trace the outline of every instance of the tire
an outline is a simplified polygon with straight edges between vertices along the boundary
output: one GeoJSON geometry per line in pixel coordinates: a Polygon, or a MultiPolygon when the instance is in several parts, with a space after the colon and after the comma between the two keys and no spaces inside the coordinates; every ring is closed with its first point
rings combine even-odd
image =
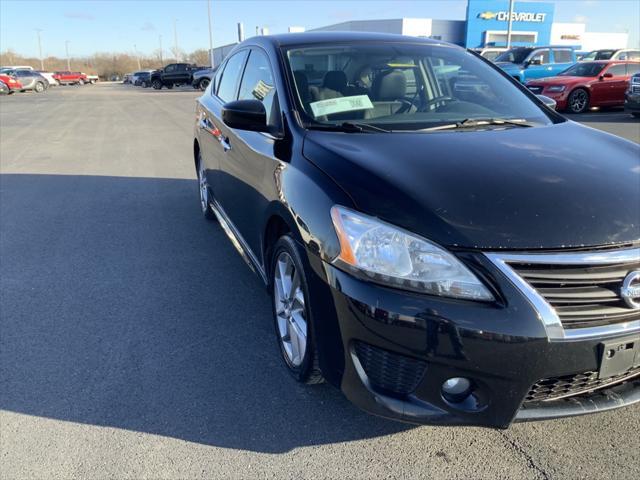
{"type": "Polygon", "coordinates": [[[34,89],[35,92],[40,93],[44,92],[45,88],[45,87],[44,83],[40,82],[36,82],[34,89]]]}
{"type": "Polygon", "coordinates": [[[206,89],[210,83],[210,80],[207,78],[202,78],[198,83],[198,88],[202,91],[206,90],[206,89]]]}
{"type": "Polygon", "coordinates": [[[157,90],[160,90],[162,87],[163,86],[161,81],[159,80],[153,80],[152,83],[152,87],[157,90]]]}
{"type": "Polygon", "coordinates": [[[211,196],[210,189],[208,185],[202,160],[199,152],[198,151],[197,166],[197,172],[199,192],[201,210],[206,220],[214,220],[216,217],[210,206],[211,196]]]}
{"type": "Polygon", "coordinates": [[[144,88],[148,88],[149,85],[148,84],[146,81],[142,81],[141,83],[141,87],[144,88]]]}
{"type": "Polygon", "coordinates": [[[276,338],[280,352],[288,371],[299,383],[314,384],[322,383],[324,379],[319,368],[313,324],[313,319],[311,315],[309,290],[306,276],[305,263],[299,252],[295,240],[289,235],[284,235],[276,243],[273,250],[270,272],[270,276],[272,288],[272,306],[276,338]]]}
{"type": "Polygon", "coordinates": [[[174,85],[173,84],[169,84],[165,86],[169,89],[173,89],[174,85]]]}
{"type": "Polygon", "coordinates": [[[589,106],[589,94],[584,88],[578,88],[573,91],[570,94],[567,101],[567,110],[572,113],[577,114],[582,113],[588,110],[589,106]]]}

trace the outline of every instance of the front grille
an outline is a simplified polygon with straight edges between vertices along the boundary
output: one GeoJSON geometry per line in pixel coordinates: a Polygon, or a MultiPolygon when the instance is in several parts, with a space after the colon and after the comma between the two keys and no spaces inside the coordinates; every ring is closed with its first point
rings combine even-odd
{"type": "Polygon", "coordinates": [[[562,398],[591,392],[603,388],[621,384],[640,376],[640,367],[635,367],[622,374],[606,378],[598,378],[598,372],[594,371],[588,371],[583,373],[549,378],[541,380],[532,386],[525,399],[525,403],[555,400],[562,398]]]}
{"type": "Polygon", "coordinates": [[[640,92],[640,85],[632,85],[631,91],[635,94],[639,94],[640,92]]]}
{"type": "Polygon", "coordinates": [[[405,395],[414,391],[421,379],[426,369],[426,362],[382,349],[360,341],[354,343],[355,350],[359,360],[373,387],[400,395],[405,395]]]}
{"type": "Polygon", "coordinates": [[[554,309],[565,329],[592,327],[621,323],[640,319],[640,310],[629,307],[621,297],[622,283],[629,272],[640,269],[640,257],[624,263],[594,264],[566,264],[509,262],[510,266],[542,296],[554,309]]]}
{"type": "Polygon", "coordinates": [[[539,94],[542,93],[543,89],[543,87],[541,86],[530,86],[528,87],[531,92],[535,94],[539,94]]]}

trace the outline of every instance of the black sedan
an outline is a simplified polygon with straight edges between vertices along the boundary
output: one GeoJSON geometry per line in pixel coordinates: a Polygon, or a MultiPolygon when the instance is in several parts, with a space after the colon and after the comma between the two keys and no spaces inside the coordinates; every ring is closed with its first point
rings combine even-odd
{"type": "Polygon", "coordinates": [[[545,106],[544,102],[485,60],[458,47],[431,40],[378,34],[307,33],[258,37],[242,42],[230,53],[197,103],[193,155],[204,217],[217,219],[240,253],[263,282],[272,299],[275,335],[285,367],[301,383],[331,382],[359,407],[378,415],[415,423],[480,425],[504,428],[514,421],[554,418],[612,409],[640,401],[640,146],[571,122],[545,106]]]}

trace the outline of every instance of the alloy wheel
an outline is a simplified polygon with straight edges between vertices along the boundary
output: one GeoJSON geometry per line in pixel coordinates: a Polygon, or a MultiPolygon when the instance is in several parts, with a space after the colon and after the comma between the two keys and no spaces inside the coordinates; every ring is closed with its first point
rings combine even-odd
{"type": "Polygon", "coordinates": [[[281,252],[277,258],[274,273],[274,297],[278,331],[283,348],[289,362],[295,367],[300,366],[304,360],[307,347],[307,323],[305,305],[305,298],[300,279],[300,274],[297,270],[291,257],[287,252],[281,252]]]}
{"type": "Polygon", "coordinates": [[[588,101],[588,96],[586,92],[582,90],[577,90],[571,95],[570,106],[572,111],[577,113],[582,112],[586,108],[588,101]]]}
{"type": "Polygon", "coordinates": [[[206,89],[210,82],[209,79],[203,78],[205,79],[200,80],[199,84],[200,90],[206,90],[206,89]]]}
{"type": "Polygon", "coordinates": [[[38,93],[40,93],[44,91],[44,86],[41,82],[37,82],[35,86],[35,91],[38,93]]]}
{"type": "Polygon", "coordinates": [[[202,211],[206,213],[209,207],[209,200],[208,187],[205,170],[204,163],[201,159],[198,165],[198,174],[199,188],[200,200],[202,211]]]}

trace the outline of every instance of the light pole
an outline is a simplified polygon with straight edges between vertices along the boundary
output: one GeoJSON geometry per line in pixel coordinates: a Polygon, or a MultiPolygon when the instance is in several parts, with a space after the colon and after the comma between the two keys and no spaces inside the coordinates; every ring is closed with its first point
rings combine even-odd
{"type": "Polygon", "coordinates": [[[66,55],[67,61],[67,70],[69,71],[71,70],[70,65],[69,48],[68,50],[69,44],[70,43],[68,40],[66,41],[65,42],[66,55]]]}
{"type": "Polygon", "coordinates": [[[141,70],[141,66],[140,57],[138,53],[136,45],[134,43],[133,48],[134,46],[134,52],[136,56],[138,66],[138,70],[141,70]]]}
{"type": "Polygon", "coordinates": [[[214,67],[213,45],[212,34],[212,30],[211,7],[211,0],[207,0],[208,12],[208,17],[209,39],[209,47],[210,67],[214,67]]]}
{"type": "Polygon", "coordinates": [[[175,54],[175,58],[176,62],[180,62],[178,47],[177,31],[177,27],[176,25],[177,21],[174,17],[174,42],[175,54]]]}
{"type": "Polygon", "coordinates": [[[507,44],[506,46],[508,50],[511,46],[511,39],[512,25],[512,21],[514,5],[514,0],[509,0],[509,16],[508,20],[507,39],[507,44]]]}
{"type": "Polygon", "coordinates": [[[159,35],[159,45],[160,53],[159,58],[160,56],[160,60],[161,68],[163,65],[163,58],[162,41],[162,35],[159,35]]]}
{"type": "Polygon", "coordinates": [[[42,29],[36,29],[38,41],[39,55],[39,57],[41,65],[41,70],[45,71],[44,70],[44,65],[42,53],[41,37],[40,32],[41,34],[42,29]]]}

